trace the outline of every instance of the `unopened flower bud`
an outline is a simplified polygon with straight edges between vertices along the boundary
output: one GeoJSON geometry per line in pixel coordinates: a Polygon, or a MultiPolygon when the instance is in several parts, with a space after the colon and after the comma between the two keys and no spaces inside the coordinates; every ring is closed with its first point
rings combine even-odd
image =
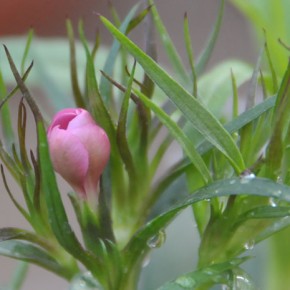
{"type": "Polygon", "coordinates": [[[48,129],[47,135],[51,159],[55,170],[65,179],[82,198],[87,199],[97,198],[98,186],[100,177],[109,159],[110,151],[110,143],[107,135],[103,129],[97,125],[87,110],[78,108],[74,109],[63,109],[55,115],[48,129]]]}

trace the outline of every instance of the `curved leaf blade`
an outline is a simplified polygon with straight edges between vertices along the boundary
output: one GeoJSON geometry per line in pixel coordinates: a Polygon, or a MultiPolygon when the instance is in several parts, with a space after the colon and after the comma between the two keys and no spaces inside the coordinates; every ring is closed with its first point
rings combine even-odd
{"type": "Polygon", "coordinates": [[[231,136],[214,116],[179,84],[171,77],[154,61],[148,56],[128,38],[123,34],[110,22],[105,18],[101,16],[101,20],[107,28],[119,41],[136,59],[148,75],[164,92],[174,103],[180,110],[188,121],[209,141],[228,158],[238,172],[244,171],[244,162],[240,152],[231,136]]]}
{"type": "Polygon", "coordinates": [[[169,282],[158,288],[158,290],[188,290],[195,289],[200,286],[206,283],[222,283],[226,281],[226,274],[228,274],[228,271],[238,266],[250,258],[248,257],[244,257],[242,258],[238,258],[222,263],[212,265],[208,267],[197,270],[183,275],[179,277],[173,281],[169,282]]]}
{"type": "MultiPolygon", "coordinates": [[[[48,270],[53,272],[58,275],[65,277],[66,273],[64,273],[62,267],[45,251],[31,243],[17,240],[9,240],[0,242],[0,255],[20,260],[36,264],[48,270]]],[[[66,278],[71,278],[70,276],[66,278]]]]}
{"type": "Polygon", "coordinates": [[[211,176],[209,171],[201,156],[198,153],[195,148],[193,143],[191,141],[178,126],[167,114],[144,95],[140,91],[134,90],[137,96],[141,99],[143,103],[147,106],[157,115],[160,120],[168,129],[174,137],[180,144],[187,155],[196,168],[199,172],[203,178],[206,184],[211,180],[211,176]]]}
{"type": "Polygon", "coordinates": [[[233,178],[217,181],[196,191],[184,200],[149,222],[135,234],[125,249],[128,249],[127,258],[131,261],[131,265],[133,265],[140,252],[144,250],[149,239],[169,224],[182,210],[191,205],[200,201],[217,197],[235,195],[250,195],[277,198],[281,201],[290,202],[290,187],[282,184],[277,183],[269,179],[261,178],[254,178],[252,179],[235,177],[233,178]]]}

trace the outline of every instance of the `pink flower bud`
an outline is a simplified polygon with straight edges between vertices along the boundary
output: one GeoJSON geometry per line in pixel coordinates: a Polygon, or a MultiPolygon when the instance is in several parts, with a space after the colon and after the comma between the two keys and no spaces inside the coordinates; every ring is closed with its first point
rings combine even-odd
{"type": "Polygon", "coordinates": [[[89,113],[83,109],[78,108],[74,109],[66,109],[62,110],[55,115],[50,126],[49,126],[47,135],[52,163],[55,169],[73,188],[82,198],[87,199],[96,198],[98,187],[99,180],[103,170],[108,161],[110,153],[110,144],[107,135],[103,129],[97,125],[89,113]]]}

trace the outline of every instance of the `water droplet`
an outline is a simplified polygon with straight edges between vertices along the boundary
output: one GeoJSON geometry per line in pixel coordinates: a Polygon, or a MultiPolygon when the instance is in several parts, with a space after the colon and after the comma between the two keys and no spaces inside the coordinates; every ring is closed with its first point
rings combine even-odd
{"type": "Polygon", "coordinates": [[[234,289],[247,289],[244,287],[248,287],[252,286],[250,281],[246,277],[239,275],[238,274],[235,278],[235,284],[236,288],[234,289]]]}
{"type": "Polygon", "coordinates": [[[73,279],[70,286],[69,290],[103,290],[103,288],[99,283],[92,275],[90,272],[84,272],[86,273],[77,274],[73,279]]]}
{"type": "Polygon", "coordinates": [[[254,240],[251,240],[247,242],[244,246],[245,249],[248,250],[252,250],[254,248],[255,242],[254,240]]]}
{"type": "Polygon", "coordinates": [[[160,230],[157,235],[156,235],[152,237],[147,241],[147,245],[151,248],[159,248],[165,243],[166,239],[166,234],[164,230],[160,230]]]}
{"type": "Polygon", "coordinates": [[[283,182],[283,178],[281,176],[277,176],[276,181],[278,183],[282,184],[283,182]]]}
{"type": "Polygon", "coordinates": [[[273,207],[277,207],[278,203],[277,205],[277,199],[272,197],[270,198],[269,199],[269,204],[273,207]]]}
{"type": "Polygon", "coordinates": [[[204,269],[203,272],[208,275],[211,276],[213,276],[214,272],[212,269],[204,269]]]}
{"type": "Polygon", "coordinates": [[[241,180],[240,182],[243,184],[249,183],[251,180],[255,179],[256,175],[255,177],[255,174],[248,170],[244,170],[246,171],[242,172],[240,176],[241,180]]]}
{"type": "Polygon", "coordinates": [[[190,277],[182,276],[178,278],[177,278],[175,282],[175,283],[184,288],[187,288],[192,289],[195,285],[196,284],[195,280],[190,277]]]}
{"type": "Polygon", "coordinates": [[[281,190],[276,190],[278,191],[274,191],[273,194],[275,197],[281,197],[279,196],[283,193],[282,192],[281,190]]]}

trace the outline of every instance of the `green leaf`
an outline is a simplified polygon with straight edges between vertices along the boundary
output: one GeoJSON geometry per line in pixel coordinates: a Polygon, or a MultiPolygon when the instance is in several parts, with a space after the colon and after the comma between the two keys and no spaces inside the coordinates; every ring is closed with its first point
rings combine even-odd
{"type": "Polygon", "coordinates": [[[70,53],[70,71],[72,87],[75,103],[78,107],[84,107],[84,102],[81,90],[79,85],[77,69],[76,54],[75,41],[74,37],[74,33],[71,21],[67,19],[66,23],[66,27],[69,41],[70,53]]]}
{"type": "Polygon", "coordinates": [[[72,277],[67,277],[61,266],[45,251],[39,247],[29,242],[22,241],[16,240],[10,240],[8,241],[4,241],[0,242],[0,255],[5,256],[12,258],[17,259],[35,264],[55,273],[56,274],[69,279],[72,277]]]}
{"type": "MultiPolygon", "coordinates": [[[[227,131],[232,134],[232,133],[236,132],[254,120],[255,120],[263,114],[267,112],[272,109],[275,105],[276,100],[276,96],[272,96],[274,97],[270,97],[261,103],[241,114],[236,118],[229,122],[224,126],[227,131]]],[[[200,143],[198,147],[198,152],[203,153],[207,152],[213,146],[206,140],[200,143]]]]}
{"type": "Polygon", "coordinates": [[[136,94],[142,101],[147,106],[157,115],[160,120],[168,129],[174,137],[180,144],[188,157],[204,179],[205,183],[211,182],[211,176],[209,171],[206,165],[201,157],[197,152],[193,144],[190,140],[183,132],[175,122],[167,114],[144,95],[140,91],[134,90],[136,94]]]}
{"type": "MultiPolygon", "coordinates": [[[[272,91],[273,94],[277,92],[278,88],[278,81],[274,66],[273,65],[273,64],[270,53],[268,45],[266,40],[265,46],[265,50],[268,63],[269,68],[271,73],[272,81],[273,84],[272,91]]],[[[266,32],[264,33],[266,34],[266,32]]],[[[264,36],[266,37],[266,35],[264,36]]]]}
{"type": "Polygon", "coordinates": [[[197,75],[200,75],[204,70],[209,59],[211,55],[217,39],[221,26],[223,17],[225,0],[221,0],[221,2],[218,15],[212,32],[209,38],[206,46],[201,55],[197,61],[196,65],[196,69],[197,75]]]}
{"type": "MultiPolygon", "coordinates": [[[[115,63],[120,49],[120,43],[116,40],[114,40],[114,41],[111,48],[106,60],[103,70],[108,76],[112,77],[115,63]]],[[[107,103],[108,103],[110,96],[111,85],[109,81],[103,76],[101,76],[100,85],[100,92],[106,104],[107,103]]],[[[121,25],[120,28],[120,32],[121,30],[124,34],[126,32],[129,26],[131,21],[135,14],[139,6],[139,4],[135,4],[132,8],[121,25]]]]}
{"type": "Polygon", "coordinates": [[[187,14],[185,14],[184,21],[184,36],[186,49],[189,62],[191,70],[193,87],[192,92],[193,96],[197,97],[198,96],[197,89],[197,76],[194,61],[194,57],[193,50],[191,42],[191,38],[189,28],[189,26],[187,14]]]}
{"type": "Polygon", "coordinates": [[[200,286],[207,283],[212,284],[225,283],[227,280],[228,271],[238,266],[250,258],[248,257],[244,257],[242,258],[238,258],[222,263],[218,264],[214,264],[208,267],[200,269],[196,271],[185,274],[179,277],[173,281],[169,282],[158,288],[158,290],[189,290],[196,289],[200,286]]]}
{"type": "MultiPolygon", "coordinates": [[[[247,124],[254,121],[262,115],[268,112],[275,106],[276,98],[275,96],[270,97],[254,107],[243,113],[236,118],[225,125],[225,127],[229,133],[233,133],[237,131],[247,124]]],[[[183,159],[174,166],[174,168],[170,169],[163,179],[157,184],[154,190],[152,195],[152,199],[149,203],[153,205],[155,202],[169,186],[187,170],[191,165],[187,159],[183,159]]],[[[210,150],[213,146],[206,140],[199,144],[197,149],[200,154],[204,154],[210,150]]]]}
{"type": "Polygon", "coordinates": [[[34,34],[34,33],[33,29],[30,29],[28,33],[27,39],[24,52],[21,63],[21,74],[24,74],[25,70],[25,63],[27,59],[31,44],[34,34]]]}
{"type": "Polygon", "coordinates": [[[169,60],[172,66],[176,73],[176,76],[186,84],[189,82],[189,77],[183,65],[180,57],[170,37],[166,28],[161,19],[153,0],[149,0],[148,2],[151,6],[151,11],[155,25],[158,31],[163,45],[169,60]]]}
{"type": "MultiPolygon", "coordinates": [[[[14,136],[11,119],[9,106],[7,102],[1,107],[1,125],[3,133],[4,140],[6,148],[7,151],[11,151],[12,144],[14,143],[14,136]]],[[[0,101],[3,101],[7,94],[7,90],[5,84],[2,73],[0,68],[0,101]]]]}
{"type": "Polygon", "coordinates": [[[210,199],[217,197],[235,195],[247,195],[277,198],[281,201],[290,202],[290,187],[282,184],[276,183],[269,179],[261,178],[249,178],[245,177],[243,178],[234,178],[217,181],[196,191],[187,198],[149,222],[135,234],[129,243],[126,247],[127,253],[127,258],[130,262],[129,265],[134,266],[136,258],[147,246],[147,241],[161,230],[165,228],[176,216],[177,214],[188,206],[203,200],[210,199]]]}
{"type": "Polygon", "coordinates": [[[279,89],[277,96],[273,117],[274,126],[271,138],[268,146],[266,158],[266,173],[268,177],[272,178],[276,178],[280,173],[280,168],[283,155],[283,136],[289,124],[290,100],[289,102],[290,90],[290,61],[288,61],[288,66],[279,89]]]}
{"type": "Polygon", "coordinates": [[[149,57],[139,48],[108,21],[108,20],[101,16],[102,21],[107,28],[136,59],[140,64],[148,75],[164,92],[175,104],[180,110],[188,121],[208,140],[219,150],[226,156],[238,172],[244,171],[244,163],[241,155],[234,141],[215,117],[209,112],[192,96],[180,85],[173,79],[155,62],[149,57]]]}
{"type": "Polygon", "coordinates": [[[8,287],[9,290],[19,290],[22,288],[29,270],[29,264],[25,262],[19,262],[15,271],[14,272],[9,284],[8,287]]]}
{"type": "Polygon", "coordinates": [[[151,6],[148,7],[144,9],[136,16],[132,19],[131,20],[127,28],[126,33],[127,34],[128,34],[135,28],[140,24],[147,15],[149,12],[151,8],[151,6]]]}
{"type": "Polygon", "coordinates": [[[198,90],[199,96],[202,101],[210,110],[214,115],[220,118],[224,115],[224,107],[228,98],[232,96],[233,93],[232,88],[232,83],[230,78],[231,72],[235,75],[236,83],[237,87],[239,87],[251,78],[252,72],[252,67],[244,62],[237,60],[227,60],[217,65],[204,75],[200,77],[198,84],[198,90]]]}
{"type": "Polygon", "coordinates": [[[272,0],[253,0],[251,1],[237,0],[230,1],[235,4],[248,19],[252,22],[256,35],[255,39],[259,40],[264,37],[263,32],[264,30],[267,35],[267,44],[271,53],[271,58],[278,76],[282,77],[287,66],[287,61],[289,54],[287,50],[279,44],[278,39],[282,39],[286,43],[290,43],[290,21],[287,13],[290,9],[290,5],[289,1],[279,0],[280,1],[272,0]]]}

